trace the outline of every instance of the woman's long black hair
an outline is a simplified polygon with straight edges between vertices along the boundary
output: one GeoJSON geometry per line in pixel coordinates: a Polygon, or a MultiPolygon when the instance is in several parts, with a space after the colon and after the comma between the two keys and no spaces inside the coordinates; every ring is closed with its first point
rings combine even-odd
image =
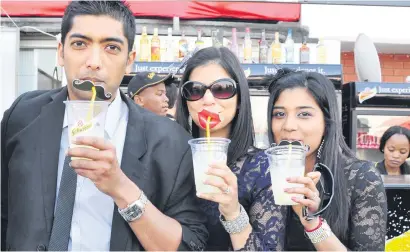
{"type": "MultiPolygon", "coordinates": [[[[398,134],[404,135],[408,140],[410,145],[410,130],[406,128],[399,126],[392,126],[385,131],[381,138],[380,143],[379,149],[383,154],[386,143],[393,135],[398,134]]],[[[410,166],[406,163],[408,162],[404,162],[400,167],[401,172],[403,175],[406,174],[410,174],[410,166]]],[[[409,158],[410,156],[410,151],[408,157],[409,158]]]]}
{"type": "Polygon", "coordinates": [[[274,136],[272,130],[272,114],[274,105],[282,92],[287,89],[300,88],[306,89],[313,97],[323,113],[325,122],[325,129],[323,139],[323,146],[320,160],[315,161],[325,164],[333,173],[335,181],[335,192],[334,197],[328,209],[324,212],[323,216],[331,226],[333,232],[342,242],[347,241],[349,224],[349,217],[350,199],[348,198],[347,185],[345,174],[345,167],[348,161],[356,160],[354,153],[349,148],[345,142],[343,137],[341,125],[341,119],[334,87],[331,81],[321,74],[312,72],[295,71],[288,69],[279,69],[277,74],[266,79],[270,84],[269,92],[270,96],[268,106],[268,132],[270,144],[274,143],[274,136]]]}
{"type": "MultiPolygon", "coordinates": [[[[238,105],[236,113],[231,124],[229,139],[231,140],[228,151],[228,165],[229,165],[238,160],[249,152],[253,148],[254,142],[254,132],[251,109],[250,97],[248,83],[246,77],[238,59],[228,48],[222,47],[218,48],[214,47],[209,47],[200,50],[193,55],[188,61],[181,82],[181,86],[187,81],[188,81],[193,70],[197,68],[211,63],[220,65],[230,76],[237,84],[238,105]]],[[[182,92],[179,92],[177,103],[176,121],[192,134],[194,138],[199,138],[199,127],[193,123],[188,111],[187,102],[182,96],[182,92]]]]}

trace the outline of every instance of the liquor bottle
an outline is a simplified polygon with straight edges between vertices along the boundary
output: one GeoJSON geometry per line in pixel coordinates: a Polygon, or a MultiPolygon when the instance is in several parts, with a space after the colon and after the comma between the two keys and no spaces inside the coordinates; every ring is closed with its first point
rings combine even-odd
{"type": "Polygon", "coordinates": [[[235,54],[238,59],[239,59],[240,56],[239,51],[239,46],[237,40],[237,30],[236,28],[232,28],[232,35],[230,48],[233,53],[235,54]]]}
{"type": "Polygon", "coordinates": [[[252,63],[252,42],[250,36],[250,29],[247,27],[245,31],[244,44],[244,63],[252,63]]]}
{"type": "Polygon", "coordinates": [[[282,53],[282,49],[281,44],[279,40],[279,32],[275,32],[275,38],[274,43],[273,41],[271,48],[272,46],[272,63],[275,64],[279,64],[281,63],[282,53]]]}
{"type": "Polygon", "coordinates": [[[263,64],[267,64],[268,62],[268,51],[269,49],[268,44],[266,40],[266,37],[265,30],[262,30],[262,36],[259,45],[259,63],[263,64]]]}
{"type": "Polygon", "coordinates": [[[202,33],[201,29],[198,29],[197,32],[197,40],[195,42],[195,47],[198,51],[199,50],[204,48],[204,41],[202,39],[202,33]]]}
{"type": "Polygon", "coordinates": [[[142,32],[142,34],[140,40],[140,61],[144,62],[148,62],[150,59],[150,52],[149,41],[147,33],[147,29],[144,25],[142,32]]]}
{"type": "Polygon", "coordinates": [[[294,42],[292,36],[292,29],[288,29],[288,32],[287,39],[286,39],[284,47],[285,47],[286,63],[294,63],[294,42]]]}
{"type": "Polygon", "coordinates": [[[304,35],[302,44],[299,50],[300,52],[299,57],[300,55],[300,64],[309,64],[310,62],[310,50],[308,46],[307,45],[307,37],[305,36],[304,35]]]}
{"type": "Polygon", "coordinates": [[[174,56],[175,54],[173,45],[172,28],[169,27],[168,30],[168,35],[166,39],[166,46],[164,61],[169,62],[173,62],[175,58],[174,56]]]}
{"type": "Polygon", "coordinates": [[[317,58],[316,60],[317,64],[326,64],[327,62],[327,55],[326,48],[323,41],[323,38],[320,38],[318,44],[316,48],[317,54],[317,58]]]}
{"type": "Polygon", "coordinates": [[[182,31],[182,35],[179,41],[179,50],[178,59],[181,61],[185,56],[188,52],[188,42],[186,38],[185,37],[185,33],[186,32],[182,31]]]}
{"type": "Polygon", "coordinates": [[[154,28],[154,34],[151,40],[151,61],[153,62],[157,62],[161,61],[161,53],[160,40],[158,34],[158,28],[154,28]]]}

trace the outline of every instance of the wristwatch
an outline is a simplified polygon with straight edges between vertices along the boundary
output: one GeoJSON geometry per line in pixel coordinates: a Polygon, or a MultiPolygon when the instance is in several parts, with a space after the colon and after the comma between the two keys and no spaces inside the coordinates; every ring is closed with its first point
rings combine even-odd
{"type": "Polygon", "coordinates": [[[311,240],[312,244],[315,244],[321,242],[325,240],[333,234],[333,233],[330,227],[325,220],[321,217],[319,217],[320,221],[319,226],[312,230],[305,230],[305,232],[309,239],[311,240]]]}
{"type": "Polygon", "coordinates": [[[141,218],[145,211],[145,207],[148,202],[148,200],[142,190],[141,193],[140,198],[126,207],[122,209],[118,208],[118,211],[123,218],[128,222],[132,222],[141,218]]]}

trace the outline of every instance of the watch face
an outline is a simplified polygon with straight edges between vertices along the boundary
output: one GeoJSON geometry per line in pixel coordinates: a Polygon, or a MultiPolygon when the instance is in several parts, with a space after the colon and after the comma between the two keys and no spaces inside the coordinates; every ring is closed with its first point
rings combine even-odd
{"type": "Polygon", "coordinates": [[[133,205],[130,209],[130,210],[131,211],[126,214],[128,215],[130,219],[134,219],[139,218],[142,213],[141,207],[140,209],[137,205],[133,205]]]}

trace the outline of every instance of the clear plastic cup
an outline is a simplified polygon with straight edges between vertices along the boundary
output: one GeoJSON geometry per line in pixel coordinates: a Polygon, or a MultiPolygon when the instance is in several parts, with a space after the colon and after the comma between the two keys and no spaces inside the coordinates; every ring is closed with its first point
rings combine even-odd
{"type": "MultiPolygon", "coordinates": [[[[72,143],[77,137],[82,136],[88,136],[104,138],[105,136],[105,126],[106,116],[108,109],[109,102],[103,101],[94,101],[93,103],[90,101],[64,101],[67,110],[68,132],[69,136],[68,136],[70,148],[77,147],[79,146],[72,143]]],[[[88,146],[81,146],[84,147],[92,148],[88,146]]]]}
{"type": "Polygon", "coordinates": [[[303,177],[305,172],[305,160],[307,147],[303,146],[298,146],[292,145],[291,149],[288,145],[277,145],[270,148],[265,151],[268,157],[270,168],[270,172],[272,185],[272,189],[275,202],[275,204],[280,205],[295,205],[299,204],[295,202],[290,198],[295,197],[301,199],[304,197],[302,194],[291,194],[283,191],[285,188],[300,187],[304,187],[303,184],[288,183],[285,178],[292,177],[303,177]]]}
{"type": "MultiPolygon", "coordinates": [[[[219,188],[209,185],[203,184],[204,180],[212,176],[205,173],[211,163],[217,162],[226,164],[227,158],[228,148],[231,140],[224,138],[217,138],[211,137],[208,142],[208,138],[202,138],[192,139],[188,141],[189,145],[191,146],[193,162],[196,190],[197,193],[214,193],[221,192],[219,188]]],[[[222,178],[216,177],[218,179],[222,178]]]]}

